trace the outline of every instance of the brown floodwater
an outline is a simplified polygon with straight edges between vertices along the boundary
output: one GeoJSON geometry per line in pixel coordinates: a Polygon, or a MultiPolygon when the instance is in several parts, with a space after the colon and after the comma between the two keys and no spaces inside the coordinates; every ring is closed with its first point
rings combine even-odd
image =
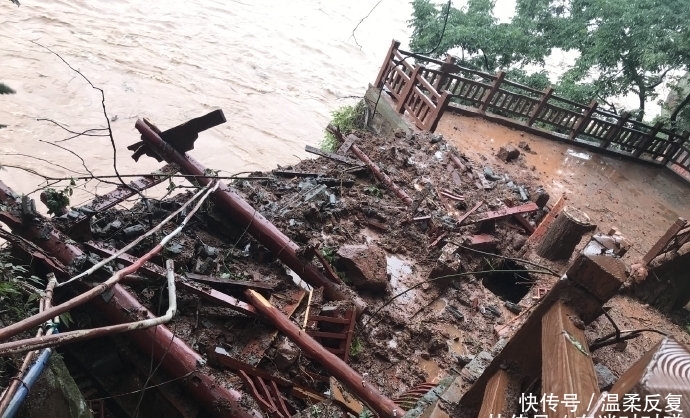
{"type": "MultiPolygon", "coordinates": [[[[304,145],[318,145],[332,110],[355,102],[374,78],[393,37],[405,41],[410,34],[406,22],[412,11],[408,1],[383,1],[357,28],[355,41],[351,32],[374,5],[374,1],[217,1],[58,1],[30,0],[17,7],[7,1],[0,2],[0,80],[16,90],[17,94],[0,96],[0,123],[9,126],[0,130],[0,164],[22,166],[49,176],[75,175],[86,172],[78,156],[97,174],[113,174],[113,155],[109,137],[82,136],[59,143],[72,134],[43,119],[51,119],[76,132],[106,127],[100,94],[74,71],[78,70],[103,91],[117,151],[117,168],[124,174],[145,173],[162,165],[147,157],[135,164],[124,148],[137,140],[136,118],[148,117],[163,130],[220,107],[225,112],[227,123],[202,134],[191,154],[208,167],[228,173],[274,168],[278,164],[286,165],[306,156],[304,145]],[[35,41],[60,54],[75,70],[70,69],[60,58],[30,41],[35,41]],[[52,142],[68,149],[57,148],[52,142]]],[[[41,184],[41,178],[10,167],[0,171],[0,178],[21,193],[31,191],[41,184]]]]}

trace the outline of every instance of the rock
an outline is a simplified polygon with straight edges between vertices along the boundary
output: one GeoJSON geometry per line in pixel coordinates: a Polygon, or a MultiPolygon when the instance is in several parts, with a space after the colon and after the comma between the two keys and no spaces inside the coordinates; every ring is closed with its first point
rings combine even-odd
{"type": "Polygon", "coordinates": [[[527,152],[531,151],[531,149],[529,145],[526,141],[520,141],[518,145],[519,148],[522,149],[527,152]]]}
{"type": "Polygon", "coordinates": [[[431,339],[430,345],[428,350],[431,355],[436,356],[444,353],[448,351],[448,346],[445,340],[437,336],[436,336],[431,339]]]}
{"type": "Polygon", "coordinates": [[[518,251],[519,250],[523,247],[527,240],[527,237],[524,236],[519,234],[514,234],[512,239],[512,243],[511,244],[514,250],[518,251]]]}
{"type": "Polygon", "coordinates": [[[338,267],[345,272],[346,276],[352,283],[355,287],[377,291],[382,291],[386,289],[388,284],[386,255],[383,249],[373,244],[361,244],[359,245],[345,245],[340,247],[337,252],[338,258],[338,267]]]}
{"type": "Polygon", "coordinates": [[[517,148],[510,144],[503,146],[501,146],[497,154],[498,158],[506,162],[510,162],[516,159],[520,156],[520,152],[517,148]]]}
{"type": "Polygon", "coordinates": [[[17,417],[24,418],[33,418],[49,416],[71,418],[86,418],[92,416],[87,404],[60,356],[52,355],[49,361],[49,365],[29,393],[25,401],[18,411],[17,417]]]}
{"type": "Polygon", "coordinates": [[[437,260],[437,261],[429,274],[429,279],[443,278],[439,282],[444,285],[451,283],[454,279],[453,275],[459,271],[461,262],[459,258],[456,255],[457,251],[459,248],[456,244],[448,243],[441,249],[441,254],[437,260]],[[445,276],[451,276],[446,278],[445,276]]]}
{"type": "Polygon", "coordinates": [[[274,361],[276,366],[279,370],[285,370],[292,366],[298,358],[299,354],[299,349],[289,340],[286,337],[281,344],[277,347],[276,352],[274,357],[274,361]]]}
{"type": "Polygon", "coordinates": [[[597,379],[599,388],[602,391],[610,389],[613,384],[618,380],[611,370],[605,366],[599,363],[598,363],[593,366],[597,375],[597,379]]]}

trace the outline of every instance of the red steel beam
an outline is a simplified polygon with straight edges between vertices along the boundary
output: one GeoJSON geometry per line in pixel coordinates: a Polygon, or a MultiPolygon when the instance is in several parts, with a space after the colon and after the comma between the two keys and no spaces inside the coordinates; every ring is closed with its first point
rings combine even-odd
{"type": "MultiPolygon", "coordinates": [[[[348,288],[334,283],[329,280],[312,264],[301,259],[298,255],[299,246],[292,241],[276,227],[248,203],[227,186],[222,184],[218,190],[213,193],[214,201],[223,208],[230,219],[241,228],[245,228],[256,240],[267,248],[306,282],[315,287],[323,287],[325,296],[332,300],[353,300],[359,311],[363,311],[366,306],[364,302],[348,288]]],[[[180,167],[180,171],[187,175],[203,176],[207,169],[188,155],[180,153],[167,143],[146,123],[142,120],[137,120],[135,126],[142,135],[141,137],[145,144],[168,162],[176,164],[180,167]]],[[[199,177],[195,180],[202,185],[210,183],[214,178],[199,177]]]]}

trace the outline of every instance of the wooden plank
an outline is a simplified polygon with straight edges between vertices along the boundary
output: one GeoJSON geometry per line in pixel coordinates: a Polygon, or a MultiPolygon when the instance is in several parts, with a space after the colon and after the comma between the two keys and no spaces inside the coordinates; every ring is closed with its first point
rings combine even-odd
{"type": "Polygon", "coordinates": [[[518,206],[501,209],[496,211],[492,211],[481,213],[479,218],[470,223],[477,223],[486,221],[491,220],[496,220],[511,216],[517,214],[526,213],[534,211],[538,209],[538,206],[533,202],[528,202],[528,203],[518,206]]]}
{"type": "Polygon", "coordinates": [[[481,199],[476,205],[462,215],[458,217],[458,224],[462,226],[463,221],[478,209],[484,202],[481,199]]]}
{"type": "Polygon", "coordinates": [[[644,264],[647,265],[656,257],[659,255],[659,254],[672,238],[686,225],[687,221],[683,218],[679,217],[668,229],[665,233],[652,247],[645,255],[643,258],[644,264]]]}
{"type": "Polygon", "coordinates": [[[342,163],[354,166],[361,166],[362,164],[358,161],[354,159],[337,154],[326,152],[319,149],[309,145],[305,145],[305,151],[314,154],[342,163]]]}
{"type": "Polygon", "coordinates": [[[527,240],[527,244],[531,244],[538,241],[542,239],[546,231],[551,224],[561,211],[565,205],[567,199],[564,193],[550,210],[527,240]]]}
{"type": "Polygon", "coordinates": [[[559,401],[552,405],[555,409],[547,411],[550,416],[573,418],[582,416],[587,410],[587,404],[584,400],[599,396],[597,377],[585,337],[584,330],[578,327],[571,318],[577,318],[575,311],[558,299],[543,317],[542,322],[542,339],[541,343],[542,359],[542,394],[547,395],[553,394],[559,401]],[[575,395],[580,402],[572,408],[562,401],[565,394],[575,395]]]}
{"type": "Polygon", "coordinates": [[[231,296],[207,286],[203,286],[190,280],[176,280],[176,284],[180,290],[184,289],[207,300],[222,304],[222,305],[238,312],[252,316],[256,315],[256,311],[253,306],[250,305],[231,296]]]}
{"type": "Polygon", "coordinates": [[[502,369],[498,369],[491,377],[488,382],[485,390],[481,408],[478,417],[485,418],[503,416],[506,400],[506,390],[508,385],[509,377],[508,373],[502,369]]]}
{"type": "Polygon", "coordinates": [[[269,281],[247,280],[240,280],[224,279],[220,277],[190,273],[185,273],[185,275],[188,279],[203,283],[233,286],[248,288],[271,290],[275,289],[279,283],[269,281]]]}

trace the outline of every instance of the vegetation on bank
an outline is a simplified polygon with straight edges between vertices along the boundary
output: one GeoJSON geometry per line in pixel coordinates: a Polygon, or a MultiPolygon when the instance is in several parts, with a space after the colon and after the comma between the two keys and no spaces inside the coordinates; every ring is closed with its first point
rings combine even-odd
{"type": "MultiPolygon", "coordinates": [[[[364,101],[360,100],[356,105],[346,105],[336,110],[331,113],[332,119],[330,124],[336,127],[344,136],[357,130],[366,128],[366,106],[364,101]]],[[[321,149],[328,152],[335,152],[339,145],[336,137],[326,129],[325,136],[320,145],[321,149]]]]}
{"type": "MultiPolygon", "coordinates": [[[[554,87],[556,94],[585,104],[594,98],[614,112],[621,111],[612,99],[632,93],[637,96],[639,103],[637,109],[627,109],[640,121],[646,114],[645,103],[660,97],[664,85],[677,86],[680,76],[690,70],[690,28],[687,24],[687,1],[681,0],[517,0],[514,17],[508,22],[499,22],[494,14],[495,0],[469,0],[463,8],[453,8],[449,2],[440,7],[430,0],[413,0],[413,16],[409,22],[413,31],[410,45],[413,51],[438,56],[450,51],[458,58],[459,64],[488,72],[506,71],[511,79],[541,90],[550,83],[544,68],[545,61],[554,50],[572,52],[576,57],[574,62],[557,81],[554,87]]],[[[687,106],[689,93],[685,90],[683,98],[675,102],[675,106],[687,106]]],[[[669,109],[669,114],[673,114],[675,109],[669,109]]]]}

